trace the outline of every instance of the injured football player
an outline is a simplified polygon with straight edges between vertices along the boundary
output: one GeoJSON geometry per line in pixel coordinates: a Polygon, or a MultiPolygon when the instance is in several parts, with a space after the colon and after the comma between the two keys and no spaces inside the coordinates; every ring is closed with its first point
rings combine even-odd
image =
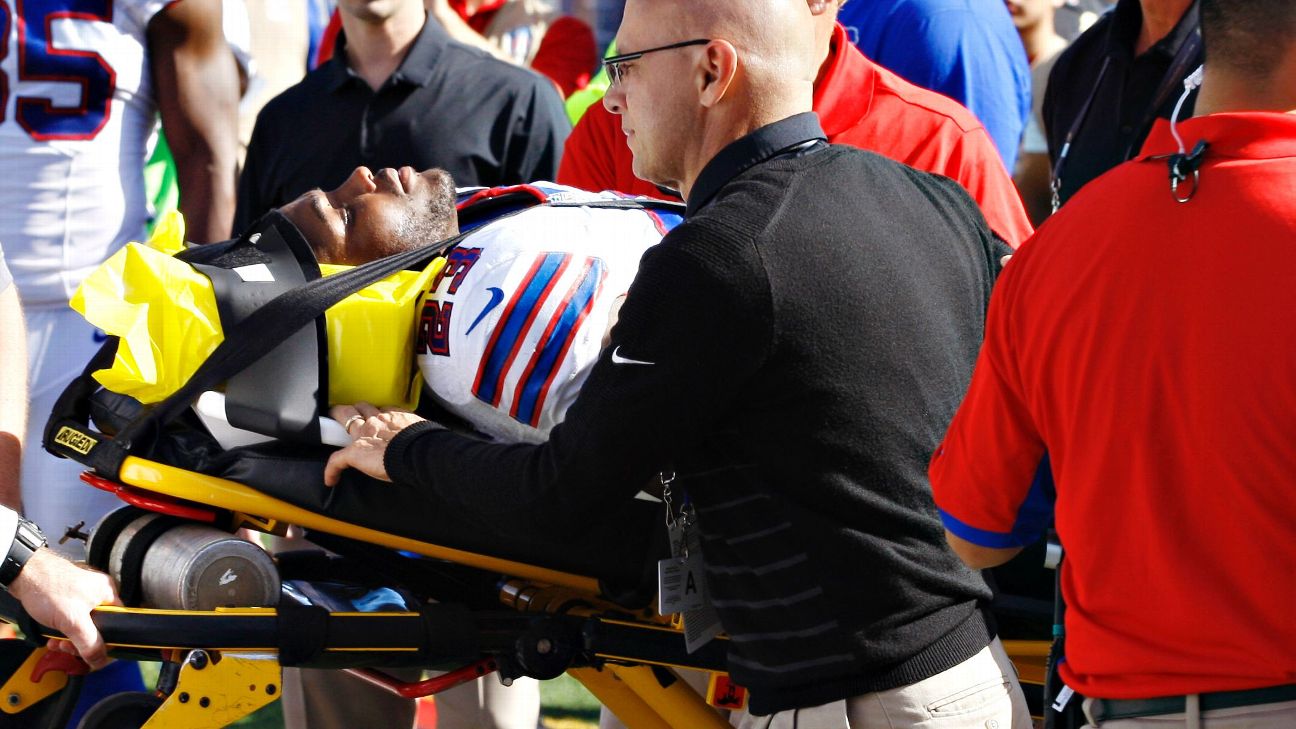
{"type": "MultiPolygon", "coordinates": [[[[504,442],[541,442],[564,415],[600,353],[620,302],[637,272],[640,256],[680,219],[670,211],[622,206],[624,197],[610,193],[595,194],[543,183],[524,188],[549,202],[498,217],[474,229],[446,254],[446,263],[424,297],[415,351],[428,396],[482,434],[504,442]]],[[[310,191],[279,209],[311,245],[319,262],[355,265],[458,235],[456,192],[450,176],[442,170],[383,169],[373,173],[362,166],[334,191],[310,191]]],[[[391,433],[421,418],[396,408],[383,411],[366,403],[334,407],[332,414],[354,438],[391,433]]],[[[479,191],[478,198],[499,191],[479,191]]]]}

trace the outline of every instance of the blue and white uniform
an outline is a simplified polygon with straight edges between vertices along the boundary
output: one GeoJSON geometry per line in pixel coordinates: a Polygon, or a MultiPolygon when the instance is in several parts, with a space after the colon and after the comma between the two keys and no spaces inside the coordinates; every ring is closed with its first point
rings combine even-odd
{"type": "Polygon", "coordinates": [[[650,210],[588,207],[578,203],[624,199],[614,193],[593,193],[546,184],[538,185],[555,205],[540,205],[497,220],[471,232],[454,250],[424,300],[417,354],[427,391],[442,405],[494,439],[515,442],[541,442],[562,419],[599,355],[615,301],[628,290],[643,253],[680,221],[677,215],[650,210]]]}
{"type": "MultiPolygon", "coordinates": [[[[48,530],[54,543],[66,526],[84,520],[89,524],[118,503],[113,496],[86,488],[78,479],[80,465],[51,457],[39,448],[44,421],[61,389],[85,364],[100,344],[95,331],[66,306],[69,297],[83,278],[126,241],[142,239],[148,216],[142,171],[156,115],[147,54],[147,28],[151,19],[169,4],[169,0],[0,0],[0,189],[0,239],[26,311],[32,404],[23,469],[25,514],[48,530]]],[[[68,551],[81,545],[71,541],[61,548],[68,551]]]]}

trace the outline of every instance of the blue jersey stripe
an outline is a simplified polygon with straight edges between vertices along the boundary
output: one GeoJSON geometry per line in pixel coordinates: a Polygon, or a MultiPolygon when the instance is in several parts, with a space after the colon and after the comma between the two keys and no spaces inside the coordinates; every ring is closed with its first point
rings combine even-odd
{"type": "Polygon", "coordinates": [[[559,253],[544,254],[540,264],[524,287],[509,305],[506,315],[485,355],[476,396],[481,400],[497,406],[506,372],[513,359],[530,323],[539,307],[543,304],[543,295],[550,287],[569,255],[559,253]]]}
{"type": "Polygon", "coordinates": [[[534,359],[528,376],[521,385],[514,409],[514,416],[518,421],[535,427],[539,424],[541,407],[553,377],[570,347],[579,325],[585,317],[604,275],[604,262],[600,259],[590,259],[582,278],[559,315],[557,325],[543,343],[542,348],[534,359]]]}
{"type": "Polygon", "coordinates": [[[1012,533],[1005,533],[983,530],[966,524],[944,510],[938,508],[939,515],[946,530],[964,540],[976,545],[989,548],[1010,548],[1019,546],[1012,533]]]}
{"type": "Polygon", "coordinates": [[[998,549],[1024,547],[1036,542],[1051,524],[1056,493],[1049,458],[1046,454],[1040,464],[1025,499],[1019,507],[1012,531],[1006,533],[980,529],[967,524],[943,509],[937,509],[945,527],[950,533],[979,546],[998,549]]]}

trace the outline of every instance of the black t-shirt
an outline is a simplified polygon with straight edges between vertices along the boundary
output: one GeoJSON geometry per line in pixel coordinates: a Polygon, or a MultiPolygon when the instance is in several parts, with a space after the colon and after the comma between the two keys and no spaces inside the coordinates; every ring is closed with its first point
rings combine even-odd
{"type": "Polygon", "coordinates": [[[344,38],[335,57],[271,101],[259,113],[240,180],[234,231],[236,235],[261,215],[314,188],[330,189],[342,183],[357,166],[427,169],[435,166],[449,171],[458,186],[500,186],[554,178],[570,126],[563,104],[552,83],[535,73],[494,59],[485,53],[453,41],[435,21],[429,21],[397,70],[377,92],[347,67],[344,38]]]}
{"type": "MultiPolygon", "coordinates": [[[[1085,184],[1138,154],[1156,118],[1169,118],[1184,89],[1183,80],[1204,61],[1198,33],[1198,9],[1195,1],[1172,31],[1147,51],[1135,58],[1134,50],[1142,24],[1142,11],[1138,0],[1120,0],[1115,9],[1102,17],[1059,56],[1050,75],[1044,100],[1043,115],[1055,177],[1061,181],[1060,199],[1063,203],[1085,184]],[[1065,142],[1072,131],[1076,134],[1062,164],[1058,162],[1065,142]]],[[[1196,93],[1185,104],[1180,118],[1191,117],[1196,93]]]]}

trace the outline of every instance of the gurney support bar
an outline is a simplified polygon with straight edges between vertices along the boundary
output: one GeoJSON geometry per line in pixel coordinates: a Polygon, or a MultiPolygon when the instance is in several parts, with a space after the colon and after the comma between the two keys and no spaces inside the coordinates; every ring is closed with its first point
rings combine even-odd
{"type": "Polygon", "coordinates": [[[437,694],[459,685],[475,680],[498,670],[500,665],[494,658],[487,658],[436,677],[413,683],[400,681],[380,671],[372,669],[347,669],[347,672],[403,698],[415,699],[437,694]]]}

